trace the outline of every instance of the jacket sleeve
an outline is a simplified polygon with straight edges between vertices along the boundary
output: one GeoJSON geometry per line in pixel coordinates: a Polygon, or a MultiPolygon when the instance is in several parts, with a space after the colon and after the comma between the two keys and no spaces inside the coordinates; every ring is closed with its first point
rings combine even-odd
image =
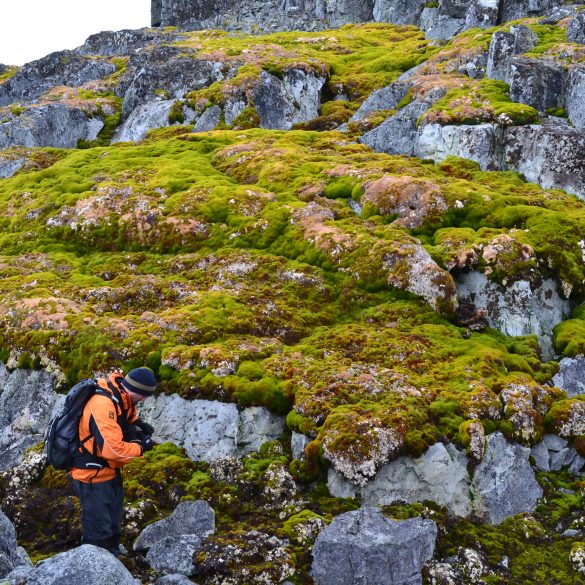
{"type": "Polygon", "coordinates": [[[115,407],[112,401],[108,397],[98,395],[93,397],[88,404],[90,411],[90,422],[89,426],[93,436],[99,455],[105,459],[114,467],[119,467],[128,463],[133,459],[142,455],[142,449],[140,445],[136,443],[125,442],[123,439],[122,431],[117,421],[117,417],[115,407]]]}

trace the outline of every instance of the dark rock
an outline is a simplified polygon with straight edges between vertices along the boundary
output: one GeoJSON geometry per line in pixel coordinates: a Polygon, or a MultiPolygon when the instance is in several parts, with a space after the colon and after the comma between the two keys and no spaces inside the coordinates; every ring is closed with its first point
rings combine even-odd
{"type": "Polygon", "coordinates": [[[424,563],[432,558],[438,529],[433,521],[416,518],[400,522],[388,518],[377,508],[365,506],[356,511],[341,514],[317,537],[313,550],[312,576],[316,585],[353,585],[359,582],[370,585],[413,585],[423,583],[420,573],[424,563]]]}
{"type": "Polygon", "coordinates": [[[193,555],[201,548],[202,538],[194,534],[187,534],[179,536],[168,536],[157,542],[147,552],[146,559],[153,569],[159,572],[168,573],[178,573],[187,576],[193,575],[194,570],[193,555]]]}
{"type": "MultiPolygon", "coordinates": [[[[34,569],[28,571],[24,582],[28,585],[78,585],[82,583],[86,585],[135,585],[135,580],[123,564],[112,554],[101,548],[90,545],[85,545],[60,554],[56,555],[37,564],[34,569]]],[[[7,577],[10,581],[14,574],[7,577]]]]}
{"type": "Polygon", "coordinates": [[[515,53],[515,38],[513,34],[509,32],[496,32],[492,37],[488,55],[488,60],[486,74],[488,78],[506,81],[509,77],[510,62],[511,58],[515,53]]]}
{"type": "Polygon", "coordinates": [[[222,111],[220,107],[216,105],[213,105],[202,112],[197,119],[192,132],[203,132],[210,131],[216,128],[220,122],[222,111]]]}
{"type": "Polygon", "coordinates": [[[424,7],[428,3],[424,0],[379,0],[374,3],[373,14],[374,20],[381,22],[388,22],[396,24],[412,24],[418,22],[424,7]]]}
{"type": "Polygon", "coordinates": [[[381,89],[377,90],[370,94],[350,120],[350,122],[361,120],[369,114],[379,110],[387,110],[396,109],[401,100],[405,97],[412,85],[412,84],[406,81],[401,82],[397,81],[381,89]]]}
{"type": "Polygon", "coordinates": [[[146,527],[134,543],[134,551],[149,549],[164,538],[188,535],[194,535],[202,539],[215,531],[215,517],[213,509],[204,501],[188,501],[180,503],[171,515],[146,527]]]}
{"type": "Polygon", "coordinates": [[[8,178],[12,176],[24,165],[27,160],[27,157],[9,157],[11,158],[3,157],[0,153],[0,179],[8,178]]]}
{"type": "Polygon", "coordinates": [[[55,384],[54,378],[44,370],[37,371],[17,369],[12,372],[8,371],[4,365],[0,364],[0,470],[5,470],[15,466],[20,462],[26,449],[39,443],[42,439],[52,411],[57,395],[54,390],[55,384]],[[28,390],[22,393],[23,388],[28,390]]]}
{"type": "Polygon", "coordinates": [[[572,19],[567,31],[567,41],[575,43],[585,44],[585,12],[580,12],[572,19]]]}
{"type": "Polygon", "coordinates": [[[77,148],[79,140],[94,141],[104,125],[103,121],[98,118],[91,118],[79,108],[62,103],[51,103],[40,106],[31,106],[18,115],[10,114],[0,125],[0,149],[5,149],[13,146],[36,147],[77,148]]]}
{"type": "Polygon", "coordinates": [[[487,437],[486,453],[483,460],[475,470],[472,486],[477,496],[477,511],[484,519],[493,524],[498,525],[509,516],[524,512],[532,512],[543,494],[543,490],[537,482],[533,471],[528,461],[530,450],[521,446],[507,442],[503,434],[499,431],[487,437]]]}
{"type": "Polygon", "coordinates": [[[459,18],[464,18],[471,4],[474,4],[469,0],[441,0],[439,3],[442,11],[449,16],[459,18]]]}
{"type": "Polygon", "coordinates": [[[540,60],[515,57],[510,61],[510,70],[508,82],[510,86],[510,96],[513,101],[530,105],[543,114],[550,108],[555,108],[564,106],[565,82],[565,73],[562,66],[540,60]]]}
{"type": "Polygon", "coordinates": [[[156,30],[146,28],[135,30],[106,31],[91,35],[76,51],[82,55],[91,56],[113,56],[128,55],[142,51],[148,46],[175,42],[181,36],[176,33],[166,33],[156,30]]]}
{"type": "Polygon", "coordinates": [[[166,98],[182,98],[186,93],[206,87],[224,78],[221,68],[221,64],[209,61],[196,59],[194,51],[181,47],[160,46],[130,57],[125,74],[122,77],[115,93],[124,98],[122,110],[122,119],[126,119],[136,107],[157,97],[156,91],[164,88],[166,98]]]}
{"type": "Polygon", "coordinates": [[[73,87],[78,87],[92,80],[103,79],[116,72],[116,66],[104,60],[97,60],[84,57],[73,51],[62,51],[53,53],[36,61],[26,64],[10,78],[0,86],[0,107],[16,102],[29,101],[36,99],[52,87],[63,85],[73,87]]]}
{"type": "Polygon", "coordinates": [[[31,564],[24,550],[18,546],[16,539],[16,533],[13,525],[3,512],[0,509],[0,579],[4,577],[14,569],[19,566],[29,567],[31,564]]]}
{"type": "Polygon", "coordinates": [[[498,23],[498,13],[499,9],[498,2],[494,1],[477,0],[473,0],[470,5],[466,14],[465,28],[487,28],[494,26],[498,23]]]}

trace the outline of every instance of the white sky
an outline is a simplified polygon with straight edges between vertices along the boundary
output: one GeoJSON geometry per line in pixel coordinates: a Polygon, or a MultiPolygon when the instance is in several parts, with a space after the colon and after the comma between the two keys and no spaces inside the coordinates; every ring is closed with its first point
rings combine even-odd
{"type": "Polygon", "coordinates": [[[151,0],[0,0],[0,63],[12,65],[21,65],[44,56],[54,51],[76,48],[82,44],[86,38],[92,34],[106,30],[134,29],[150,26],[150,10],[151,0]]]}

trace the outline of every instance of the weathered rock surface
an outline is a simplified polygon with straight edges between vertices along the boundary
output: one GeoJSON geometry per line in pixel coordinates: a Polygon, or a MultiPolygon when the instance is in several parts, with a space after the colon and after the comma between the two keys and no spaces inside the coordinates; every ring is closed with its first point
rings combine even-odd
{"type": "Polygon", "coordinates": [[[568,79],[568,84],[565,105],[567,116],[574,126],[581,131],[585,131],[585,67],[579,66],[574,66],[570,68],[568,79]]]}
{"type": "Polygon", "coordinates": [[[510,98],[515,102],[522,103],[532,106],[541,113],[545,113],[550,108],[560,108],[564,105],[565,83],[565,73],[563,68],[553,62],[516,57],[511,60],[508,82],[510,86],[510,98]]]}
{"type": "Polygon", "coordinates": [[[546,434],[543,439],[532,448],[530,454],[534,459],[536,468],[545,471],[559,471],[564,468],[575,474],[585,473],[585,458],[581,457],[574,448],[569,445],[568,441],[556,435],[546,434]]]}
{"type": "Polygon", "coordinates": [[[401,501],[410,503],[426,500],[434,501],[448,508],[451,513],[458,516],[468,516],[473,513],[479,515],[492,524],[500,524],[507,516],[527,511],[533,511],[542,493],[528,461],[530,450],[509,442],[499,432],[487,437],[484,457],[471,478],[467,467],[469,459],[452,445],[434,444],[420,458],[414,459],[410,456],[404,456],[382,467],[371,481],[361,487],[348,481],[331,468],[328,477],[328,487],[331,494],[337,497],[361,497],[363,501],[372,504],[386,505],[401,501]]]}
{"type": "Polygon", "coordinates": [[[55,386],[55,379],[44,370],[35,371],[19,369],[9,372],[4,365],[0,363],[0,470],[5,470],[19,464],[26,449],[30,448],[41,441],[50,418],[57,395],[54,390],[55,386]]]}
{"type": "Polygon", "coordinates": [[[510,78],[510,68],[513,56],[529,51],[532,48],[538,43],[538,36],[527,26],[519,25],[510,27],[510,32],[501,31],[493,34],[489,50],[486,70],[486,74],[488,78],[509,82],[510,78]]]}
{"type": "Polygon", "coordinates": [[[572,19],[569,25],[567,32],[567,41],[575,43],[585,44],[585,13],[581,12],[572,19]]]}
{"type": "Polygon", "coordinates": [[[195,583],[184,575],[180,574],[169,574],[158,578],[155,582],[155,585],[189,585],[195,583]]]}
{"type": "Polygon", "coordinates": [[[174,42],[181,36],[176,33],[170,33],[157,30],[144,28],[135,30],[105,31],[92,35],[86,39],[83,45],[75,50],[82,55],[89,56],[105,56],[109,57],[114,56],[128,55],[142,51],[147,45],[155,45],[174,42]]]}
{"type": "Polygon", "coordinates": [[[57,555],[39,563],[35,567],[23,572],[19,571],[7,576],[10,583],[14,575],[14,583],[24,582],[28,585],[78,585],[82,583],[86,585],[110,585],[114,583],[118,585],[136,585],[136,581],[128,570],[115,556],[103,549],[92,545],[85,545],[57,555]],[[17,580],[17,576],[23,578],[24,576],[24,581],[17,580]]]}
{"type": "Polygon", "coordinates": [[[14,527],[10,521],[0,509],[0,578],[4,577],[14,569],[19,566],[28,569],[31,565],[30,561],[24,550],[18,546],[16,539],[16,533],[14,527]]]}
{"type": "Polygon", "coordinates": [[[537,502],[543,495],[542,489],[536,480],[528,460],[530,449],[518,445],[509,443],[500,431],[488,436],[486,442],[486,452],[483,460],[475,470],[472,485],[474,491],[477,495],[477,499],[474,505],[477,513],[490,523],[497,525],[509,516],[524,512],[531,512],[535,509],[537,502]]]}
{"type": "Polygon", "coordinates": [[[372,92],[349,121],[357,121],[362,119],[371,113],[380,110],[386,110],[395,109],[408,92],[412,85],[406,81],[402,82],[398,81],[380,89],[372,92]]]}
{"type": "Polygon", "coordinates": [[[560,368],[558,373],[553,378],[553,383],[558,387],[566,391],[569,397],[573,397],[581,394],[585,394],[585,356],[580,355],[574,358],[562,358],[559,363],[560,368]]]}
{"type": "Polygon", "coordinates": [[[0,179],[8,178],[14,175],[24,165],[26,161],[26,157],[4,157],[0,156],[0,179]]]}
{"type": "Polygon", "coordinates": [[[305,450],[310,441],[310,439],[305,435],[300,433],[292,432],[291,441],[291,447],[292,455],[293,459],[296,459],[302,461],[306,460],[305,450]]]}
{"type": "Polygon", "coordinates": [[[149,549],[146,555],[146,559],[153,569],[159,572],[166,573],[177,573],[189,576],[194,573],[193,555],[201,548],[202,538],[195,534],[185,534],[178,536],[168,536],[153,544],[149,549]]]}
{"type": "Polygon", "coordinates": [[[187,401],[177,395],[167,396],[160,395],[157,399],[152,398],[145,401],[141,416],[155,427],[154,439],[159,442],[170,441],[184,447],[189,457],[195,460],[212,461],[221,457],[239,457],[258,449],[262,443],[277,439],[285,428],[284,418],[272,414],[264,407],[254,407],[239,411],[236,405],[211,401],[199,400],[187,401]]]}
{"type": "Polygon", "coordinates": [[[79,140],[92,141],[96,139],[104,124],[100,118],[91,118],[80,108],[60,103],[29,107],[18,115],[10,114],[6,117],[0,119],[0,149],[5,149],[13,146],[36,147],[49,146],[59,148],[76,148],[79,140]]]}
{"type": "Polygon", "coordinates": [[[488,280],[487,276],[476,271],[458,274],[455,278],[460,300],[471,304],[479,311],[483,312],[490,327],[496,328],[508,335],[513,336],[536,334],[540,342],[542,354],[545,359],[552,359],[554,353],[552,343],[552,328],[568,317],[571,309],[569,301],[563,299],[558,295],[556,283],[551,280],[545,280],[539,287],[534,287],[527,281],[517,281],[505,287],[488,280]]]}
{"type": "Polygon", "coordinates": [[[422,583],[421,571],[423,564],[432,558],[438,529],[433,521],[416,518],[400,522],[386,518],[379,509],[367,505],[358,510],[340,515],[317,537],[313,550],[312,576],[316,585],[353,585],[358,582],[369,585],[414,585],[422,583]]]}
{"type": "MultiPolygon", "coordinates": [[[[117,130],[112,140],[112,143],[128,141],[132,141],[137,142],[143,139],[150,130],[171,125],[169,117],[175,103],[175,99],[149,102],[137,107],[117,130]]],[[[192,122],[195,116],[195,112],[189,108],[180,104],[179,106],[183,113],[183,123],[188,124],[192,122]]]]}
{"type": "Polygon", "coordinates": [[[194,536],[201,540],[215,531],[215,515],[213,510],[206,501],[200,500],[196,501],[188,501],[180,503],[170,516],[147,526],[138,537],[134,544],[134,551],[149,549],[165,538],[173,538],[187,535],[194,536]]]}
{"type": "Polygon", "coordinates": [[[54,53],[25,65],[4,83],[0,83],[0,107],[16,102],[28,102],[37,98],[54,86],[61,86],[78,87],[92,80],[103,79],[116,71],[116,66],[106,60],[86,58],[73,51],[63,51],[54,53]]]}

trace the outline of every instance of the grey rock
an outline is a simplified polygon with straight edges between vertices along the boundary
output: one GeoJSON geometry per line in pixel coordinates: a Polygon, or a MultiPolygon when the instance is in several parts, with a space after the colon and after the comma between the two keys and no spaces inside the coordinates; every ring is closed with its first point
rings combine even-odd
{"type": "Polygon", "coordinates": [[[104,60],[98,60],[84,57],[73,51],[62,51],[54,53],[25,65],[10,78],[0,85],[0,107],[16,102],[25,102],[33,100],[39,97],[53,86],[61,86],[78,87],[92,80],[103,79],[116,72],[116,66],[104,60]]]}
{"type": "Polygon", "coordinates": [[[112,554],[101,548],[90,545],[84,545],[40,562],[32,571],[27,571],[26,580],[26,585],[77,585],[81,583],[87,585],[137,585],[131,574],[121,562],[112,554]]]}
{"type": "Polygon", "coordinates": [[[528,51],[538,43],[538,37],[529,27],[521,25],[510,27],[510,32],[497,32],[493,34],[488,55],[488,61],[486,73],[488,78],[497,79],[508,82],[510,78],[510,66],[512,57],[528,51]]]}
{"type": "MultiPolygon", "coordinates": [[[[176,100],[168,100],[160,101],[156,100],[137,107],[117,130],[114,135],[112,143],[131,141],[138,142],[143,139],[150,130],[157,128],[169,126],[169,115],[176,100]]],[[[183,105],[184,124],[188,124],[193,121],[196,112],[183,105]]]]}
{"type": "Polygon", "coordinates": [[[284,72],[283,83],[286,94],[293,107],[292,124],[308,121],[318,117],[321,100],[322,90],[326,82],[326,78],[322,75],[318,75],[312,72],[308,73],[301,69],[289,69],[284,72]]]}
{"type": "Polygon", "coordinates": [[[444,446],[441,442],[431,446],[420,458],[402,457],[382,467],[373,481],[369,482],[360,492],[365,502],[386,505],[400,501],[410,503],[426,500],[430,500],[448,508],[451,513],[458,516],[467,516],[471,513],[470,480],[467,470],[467,456],[451,445],[444,446]]]}
{"type": "Polygon", "coordinates": [[[527,52],[537,46],[539,41],[538,36],[530,27],[523,25],[515,25],[510,27],[510,31],[514,36],[515,43],[514,46],[514,50],[515,54],[519,54],[527,52]]]}
{"type": "Polygon", "coordinates": [[[79,140],[93,141],[105,124],[98,118],[90,118],[79,108],[60,103],[41,105],[27,108],[18,116],[11,115],[6,121],[0,123],[0,149],[5,149],[13,146],[36,147],[76,148],[79,140]]]}
{"type": "Polygon", "coordinates": [[[178,573],[187,576],[192,575],[194,571],[193,556],[201,547],[202,539],[200,536],[192,534],[187,534],[178,536],[169,536],[162,539],[152,545],[146,555],[146,559],[153,569],[159,572],[166,573],[178,573]]]}
{"type": "Polygon", "coordinates": [[[213,105],[202,112],[197,119],[192,132],[206,132],[215,129],[220,122],[222,111],[220,107],[216,105],[213,105]]]}
{"type": "Polygon", "coordinates": [[[432,558],[438,529],[433,521],[416,518],[400,522],[385,517],[379,509],[365,506],[356,511],[341,514],[317,537],[313,550],[312,576],[316,585],[354,585],[359,582],[368,585],[413,585],[422,583],[421,570],[424,564],[432,558]]]}
{"type": "Polygon", "coordinates": [[[570,398],[581,394],[585,394],[585,356],[580,355],[574,358],[564,358],[559,361],[559,372],[553,378],[553,384],[566,392],[570,398]]]}
{"type": "Polygon", "coordinates": [[[496,25],[498,22],[499,2],[496,0],[475,0],[471,2],[466,14],[465,24],[465,28],[488,28],[496,25]]]}
{"type": "Polygon", "coordinates": [[[258,450],[262,443],[277,439],[285,429],[284,419],[271,413],[263,407],[256,407],[240,410],[233,404],[227,404],[214,401],[197,400],[187,401],[176,395],[169,396],[161,395],[156,398],[148,398],[141,411],[141,417],[155,426],[154,439],[159,442],[170,441],[185,448],[189,457],[195,460],[213,461],[222,457],[240,457],[248,453],[258,450]]]}
{"type": "Polygon", "coordinates": [[[373,10],[373,16],[375,21],[382,22],[387,22],[404,25],[412,24],[418,22],[424,7],[428,3],[424,0],[375,0],[373,10]]]}
{"type": "Polygon", "coordinates": [[[6,470],[17,465],[21,460],[25,450],[39,443],[43,438],[57,395],[55,391],[55,382],[53,377],[44,370],[37,371],[17,369],[10,373],[0,362],[0,470],[6,470]],[[27,391],[23,392],[24,387],[27,391]]]}
{"type": "Polygon", "coordinates": [[[370,94],[354,115],[352,117],[350,121],[357,121],[362,119],[371,113],[380,110],[385,110],[396,109],[399,103],[407,94],[412,84],[407,82],[395,82],[370,94]]]}
{"type": "Polygon", "coordinates": [[[472,305],[479,311],[485,312],[485,317],[489,326],[497,329],[510,336],[516,336],[536,334],[539,340],[543,359],[552,359],[554,352],[552,344],[552,331],[555,325],[569,317],[571,309],[569,301],[560,298],[555,281],[547,279],[540,286],[534,287],[527,281],[516,281],[505,287],[491,281],[483,274],[476,271],[470,271],[454,276],[460,300],[472,305]]]}
{"type": "Polygon", "coordinates": [[[19,547],[16,540],[16,532],[12,523],[0,509],[0,578],[4,577],[18,566],[29,567],[31,564],[24,550],[19,547]]]}
{"type": "Polygon", "coordinates": [[[556,435],[552,434],[546,434],[543,438],[543,442],[546,446],[549,451],[557,452],[565,449],[568,445],[568,441],[556,435]]]}
{"type": "Polygon", "coordinates": [[[461,18],[465,16],[471,4],[473,4],[473,0],[470,3],[470,0],[440,0],[439,4],[442,11],[447,15],[453,17],[461,18]]]}
{"type": "Polygon", "coordinates": [[[513,57],[510,62],[510,69],[508,82],[510,86],[510,96],[512,101],[526,104],[532,106],[541,113],[545,113],[550,108],[562,107],[564,103],[565,87],[566,82],[564,69],[559,65],[553,62],[519,57],[513,57]]]}
{"type": "Polygon", "coordinates": [[[568,82],[565,106],[568,118],[576,128],[582,131],[585,130],[585,67],[579,66],[573,66],[570,70],[568,78],[568,82]]]}
{"type": "Polygon", "coordinates": [[[224,106],[224,118],[227,125],[231,125],[234,121],[246,107],[247,103],[243,96],[241,97],[237,97],[231,98],[227,100],[224,106]]]}
{"type": "Polygon", "coordinates": [[[567,41],[575,43],[585,44],[585,12],[579,12],[571,21],[568,28],[567,33],[567,41]]]}
{"type": "Polygon", "coordinates": [[[573,538],[577,537],[581,535],[581,533],[579,530],[571,529],[566,529],[561,535],[565,538],[573,538]]]}
{"type": "Polygon", "coordinates": [[[157,96],[156,92],[163,88],[169,98],[182,98],[190,91],[198,90],[224,78],[220,63],[197,59],[195,51],[183,47],[157,46],[147,51],[130,57],[124,74],[121,78],[116,92],[119,96],[124,98],[122,109],[122,120],[126,119],[138,106],[148,101],[153,101],[157,96]]]}
{"type": "Polygon", "coordinates": [[[507,168],[522,173],[528,181],[537,183],[544,188],[559,188],[585,199],[585,135],[562,121],[545,121],[540,125],[532,125],[511,127],[506,130],[505,156],[507,168]]]}
{"type": "Polygon", "coordinates": [[[486,76],[486,71],[488,60],[488,52],[481,52],[466,62],[461,64],[458,68],[459,72],[472,78],[477,80],[482,79],[486,76]]]}
{"type": "Polygon", "coordinates": [[[430,17],[432,10],[425,9],[421,18],[421,26],[425,31],[427,38],[433,40],[449,40],[461,32],[465,26],[465,18],[454,18],[443,14],[439,14],[434,18],[430,17]]]}
{"type": "MultiPolygon", "coordinates": [[[[549,464],[551,471],[558,471],[562,469],[565,465],[565,461],[568,455],[572,455],[574,458],[575,452],[572,453],[570,449],[567,448],[560,451],[550,453],[549,464]]],[[[567,463],[567,465],[572,461],[572,456],[567,463]]]]}
{"type": "Polygon", "coordinates": [[[437,124],[427,124],[417,132],[414,143],[414,156],[440,161],[449,156],[457,156],[473,160],[478,163],[483,170],[501,170],[502,166],[500,155],[501,129],[495,124],[482,124],[471,126],[464,125],[452,126],[444,126],[437,124]]]}
{"type": "Polygon", "coordinates": [[[415,143],[418,131],[417,124],[418,118],[422,115],[430,108],[431,103],[415,100],[400,110],[394,115],[389,117],[381,124],[371,131],[366,133],[359,138],[360,142],[369,146],[375,150],[381,152],[385,152],[389,154],[403,154],[409,156],[414,155],[415,143]]]}
{"type": "Polygon", "coordinates": [[[328,479],[327,483],[329,492],[332,496],[340,498],[355,498],[359,493],[360,487],[355,485],[348,480],[340,473],[331,467],[328,471],[328,479]]]}
{"type": "Polygon", "coordinates": [[[472,486],[476,494],[476,512],[486,520],[495,525],[500,524],[506,517],[520,513],[534,511],[538,501],[543,495],[542,489],[536,480],[532,469],[528,461],[530,450],[519,445],[508,443],[505,438],[499,431],[487,437],[486,453],[483,460],[475,470],[472,486]]]}
{"type": "Polygon", "coordinates": [[[213,509],[203,500],[181,502],[170,516],[147,526],[141,533],[134,543],[133,547],[136,551],[148,549],[165,538],[187,535],[196,536],[201,540],[215,531],[215,517],[213,509]]]}
{"type": "Polygon", "coordinates": [[[585,460],[582,456],[577,454],[573,460],[569,468],[569,471],[574,474],[581,474],[581,475],[585,474],[585,460]]]}
{"type": "Polygon", "coordinates": [[[155,585],[190,585],[194,583],[184,575],[178,574],[171,574],[169,575],[165,575],[159,578],[155,581],[155,585]]]}
{"type": "Polygon", "coordinates": [[[25,163],[27,159],[26,157],[10,158],[9,159],[3,158],[0,154],[0,179],[9,178],[15,174],[25,163]]]}
{"type": "Polygon", "coordinates": [[[89,56],[117,56],[128,55],[142,51],[148,46],[176,42],[180,36],[179,34],[163,32],[155,29],[148,29],[145,28],[136,30],[104,31],[90,36],[76,51],[82,55],[89,56]]]}
{"type": "Polygon", "coordinates": [[[531,448],[530,456],[534,459],[536,468],[543,471],[550,471],[549,456],[549,451],[544,441],[541,441],[531,448]]]}
{"type": "Polygon", "coordinates": [[[306,458],[305,451],[306,446],[312,441],[305,435],[300,433],[292,432],[291,440],[291,444],[292,458],[303,462],[306,458]]]}

